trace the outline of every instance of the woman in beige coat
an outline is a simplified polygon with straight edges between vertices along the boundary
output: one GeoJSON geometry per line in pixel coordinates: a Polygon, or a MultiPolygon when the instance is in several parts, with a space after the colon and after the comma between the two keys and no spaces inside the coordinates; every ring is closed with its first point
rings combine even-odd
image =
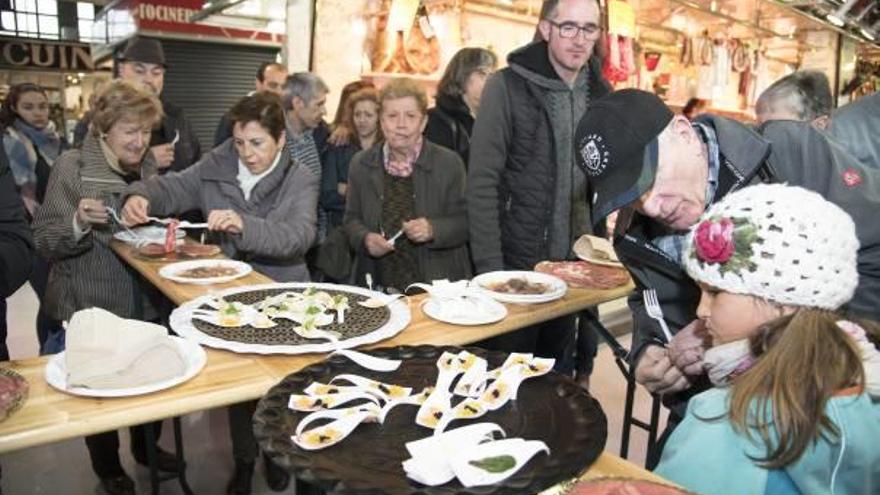
{"type": "Polygon", "coordinates": [[[344,223],[350,245],[359,255],[359,273],[370,272],[383,287],[403,291],[411,283],[445,279],[455,280],[470,277],[470,265],[467,251],[468,229],[464,192],[465,170],[461,159],[453,152],[423,139],[422,134],[427,122],[427,98],[421,86],[411,79],[394,79],[380,91],[380,122],[385,140],[357,154],[352,160],[349,175],[348,199],[344,223]]]}

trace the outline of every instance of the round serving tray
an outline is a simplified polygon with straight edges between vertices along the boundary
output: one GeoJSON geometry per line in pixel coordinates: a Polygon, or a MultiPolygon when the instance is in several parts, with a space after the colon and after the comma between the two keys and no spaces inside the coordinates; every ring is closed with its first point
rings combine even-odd
{"type": "MultiPolygon", "coordinates": [[[[603,449],[607,434],[606,418],[597,401],[570,379],[554,372],[522,382],[517,400],[478,419],[450,423],[449,429],[477,422],[492,422],[502,426],[508,437],[544,441],[550,449],[550,455],[537,455],[515,474],[497,485],[465,488],[456,480],[431,488],[407,479],[401,464],[409,456],[404,446],[408,442],[430,436],[432,431],[415,424],[416,406],[400,406],[392,410],[382,425],[371,423],[361,425],[349,436],[338,444],[319,451],[305,451],[296,446],[290,438],[305,413],[290,410],[287,405],[290,394],[300,394],[312,381],[327,382],[338,374],[349,373],[418,389],[434,384],[437,376],[436,361],[444,351],[458,353],[462,348],[427,346],[374,349],[368,353],[378,357],[404,360],[396,371],[385,373],[370,371],[341,356],[334,356],[289,375],[271,389],[260,401],[254,417],[254,430],[261,447],[279,464],[301,479],[318,485],[332,494],[360,495],[373,494],[406,495],[489,494],[494,495],[536,493],[561,481],[577,476],[599,456],[603,449]]],[[[508,354],[475,348],[466,349],[487,359],[491,368],[501,366],[508,354]]]]}
{"type": "Polygon", "coordinates": [[[391,338],[405,328],[411,320],[411,313],[406,302],[396,300],[384,307],[371,309],[360,306],[357,302],[382,294],[362,288],[344,285],[315,283],[277,283],[232,288],[202,296],[182,304],[172,312],[169,319],[171,327],[177,334],[206,346],[242,353],[277,354],[325,353],[340,349],[347,349],[391,338]],[[208,308],[207,301],[215,297],[222,297],[226,300],[252,304],[274,295],[289,291],[301,291],[311,288],[333,294],[344,294],[348,296],[351,308],[346,314],[344,324],[335,323],[321,328],[341,333],[343,337],[337,342],[331,342],[324,339],[307,339],[296,334],[292,329],[296,324],[288,320],[278,319],[276,328],[258,329],[248,326],[233,328],[224,328],[192,318],[193,310],[208,308]]]}

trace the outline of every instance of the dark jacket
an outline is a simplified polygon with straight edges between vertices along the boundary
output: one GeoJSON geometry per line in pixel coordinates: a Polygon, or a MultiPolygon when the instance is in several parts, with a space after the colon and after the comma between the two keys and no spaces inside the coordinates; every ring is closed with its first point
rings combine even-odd
{"type": "Polygon", "coordinates": [[[7,158],[2,146],[0,146],[0,298],[6,298],[16,291],[29,277],[32,265],[32,259],[34,248],[30,229],[20,197],[17,191],[13,175],[9,167],[7,158]]]}
{"type": "Polygon", "coordinates": [[[221,234],[221,247],[225,254],[233,258],[247,261],[257,270],[280,282],[309,281],[304,259],[305,252],[314,242],[318,179],[304,167],[291,161],[287,148],[281,151],[280,161],[272,172],[260,180],[251,192],[250,199],[246,200],[237,180],[238,158],[231,139],[204,156],[197,164],[181,172],[171,173],[133,184],[126,190],[126,195],[138,194],[150,200],[150,213],[159,216],[167,216],[190,210],[200,210],[206,218],[211,209],[232,209],[242,217],[244,227],[241,235],[221,234]]]}
{"type": "MultiPolygon", "coordinates": [[[[459,158],[454,152],[424,140],[421,152],[415,163],[413,174],[415,197],[415,216],[428,218],[433,228],[434,239],[418,247],[419,268],[427,283],[436,279],[457,280],[470,277],[470,264],[467,250],[468,226],[464,182],[465,178],[464,167],[459,158]]],[[[360,258],[369,258],[363,243],[364,238],[368,232],[379,232],[383,205],[383,182],[384,172],[381,142],[355,155],[349,171],[348,199],[345,216],[345,229],[350,245],[358,254],[360,258]]]]}
{"type": "Polygon", "coordinates": [[[222,144],[228,139],[233,136],[233,124],[225,112],[221,117],[214,134],[214,138],[213,147],[216,147],[222,144]]]}
{"type": "Polygon", "coordinates": [[[574,240],[589,229],[586,178],[579,170],[575,174],[573,135],[580,114],[573,115],[575,102],[585,110],[589,101],[608,93],[609,87],[602,77],[598,61],[592,59],[579,77],[573,90],[559,78],[549,61],[546,42],[532,43],[508,56],[509,66],[489,78],[482,96],[480,110],[474,125],[469,157],[468,188],[471,251],[477,272],[505,269],[530,269],[540,260],[568,258],[574,240]],[[560,176],[557,170],[568,170],[568,175],[560,176]]]}
{"type": "Polygon", "coordinates": [[[199,140],[184,114],[183,109],[162,98],[164,116],[159,127],[154,130],[151,137],[150,147],[173,142],[178,132],[179,138],[175,146],[174,159],[170,167],[159,172],[164,173],[174,171],[180,171],[197,162],[201,156],[201,150],[199,140]]]}
{"type": "Polygon", "coordinates": [[[444,94],[439,94],[436,99],[436,106],[428,110],[428,121],[424,133],[425,138],[436,144],[443,146],[458,153],[467,167],[468,162],[471,138],[474,122],[474,118],[461,96],[455,97],[444,94]]]}
{"type": "MultiPolygon", "coordinates": [[[[721,162],[718,187],[714,197],[716,202],[730,192],[757,182],[784,182],[816,191],[840,206],[853,216],[862,246],[859,253],[860,284],[853,302],[854,307],[871,308],[875,316],[880,310],[880,271],[880,224],[869,217],[880,210],[880,175],[868,170],[860,169],[863,185],[848,189],[843,183],[843,172],[848,166],[845,153],[807,123],[776,121],[765,124],[759,133],[732,120],[711,115],[703,115],[697,120],[714,128],[718,139],[721,162]]],[[[648,344],[664,345],[665,340],[658,324],[646,314],[641,293],[646,288],[655,288],[666,320],[673,334],[695,319],[701,291],[679,264],[653,245],[651,239],[671,233],[658,223],[635,212],[629,227],[625,232],[615,231],[614,246],[618,256],[633,276],[637,290],[628,300],[633,314],[633,340],[630,358],[635,365],[648,344]]],[[[664,401],[677,415],[683,415],[687,398],[702,390],[698,387],[684,393],[664,397],[664,401]]],[[[626,223],[620,217],[617,222],[626,223]]]]}
{"type": "Polygon", "coordinates": [[[327,145],[324,152],[321,156],[322,173],[319,203],[328,216],[329,230],[342,224],[345,210],[346,198],[338,193],[338,183],[348,183],[348,178],[350,163],[356,153],[361,150],[361,146],[353,141],[348,144],[339,146],[333,145],[327,145]]]}
{"type": "Polygon", "coordinates": [[[880,92],[865,96],[838,109],[832,115],[829,131],[834,138],[849,152],[857,158],[866,166],[880,169],[880,92]]]}
{"type": "MultiPolygon", "coordinates": [[[[137,273],[118,258],[109,246],[113,236],[121,228],[113,222],[104,226],[95,226],[80,239],[76,239],[73,228],[74,216],[80,200],[84,198],[98,198],[120,210],[120,196],[130,179],[119,174],[110,167],[97,137],[90,134],[85,137],[81,150],[70,150],[61,155],[54,164],[44,203],[37,209],[33,225],[35,242],[40,255],[52,263],[44,302],[49,315],[60,320],[67,320],[76,311],[92,307],[100,307],[124,318],[142,319],[153,316],[146,300],[146,288],[137,273]]],[[[148,157],[142,166],[141,174],[155,173],[155,165],[148,157]]]]}

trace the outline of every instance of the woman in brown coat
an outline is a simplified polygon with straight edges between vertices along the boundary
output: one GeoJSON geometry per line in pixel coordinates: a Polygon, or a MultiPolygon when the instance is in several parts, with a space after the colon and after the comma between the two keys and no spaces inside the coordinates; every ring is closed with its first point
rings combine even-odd
{"type": "Polygon", "coordinates": [[[385,140],[355,155],[350,166],[348,198],[344,224],[351,247],[359,253],[360,273],[369,272],[384,287],[402,291],[411,283],[445,279],[456,280],[469,277],[471,273],[467,247],[468,235],[467,212],[464,194],[465,168],[457,154],[423,139],[422,134],[427,122],[427,100],[424,90],[412,79],[395,79],[380,91],[380,122],[385,140]]]}

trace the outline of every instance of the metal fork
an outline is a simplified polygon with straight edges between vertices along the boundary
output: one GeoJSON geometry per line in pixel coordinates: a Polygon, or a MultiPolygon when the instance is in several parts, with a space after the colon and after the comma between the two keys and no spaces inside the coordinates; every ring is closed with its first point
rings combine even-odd
{"type": "Polygon", "coordinates": [[[124,223],[114,208],[109,206],[105,206],[106,211],[109,213],[113,220],[127,232],[136,240],[136,247],[139,247],[147,242],[142,239],[124,223]]]}
{"type": "Polygon", "coordinates": [[[657,294],[655,289],[647,289],[643,291],[643,301],[649,317],[657,321],[660,325],[668,343],[672,341],[672,336],[664,317],[663,312],[658,300],[657,294]]]}

